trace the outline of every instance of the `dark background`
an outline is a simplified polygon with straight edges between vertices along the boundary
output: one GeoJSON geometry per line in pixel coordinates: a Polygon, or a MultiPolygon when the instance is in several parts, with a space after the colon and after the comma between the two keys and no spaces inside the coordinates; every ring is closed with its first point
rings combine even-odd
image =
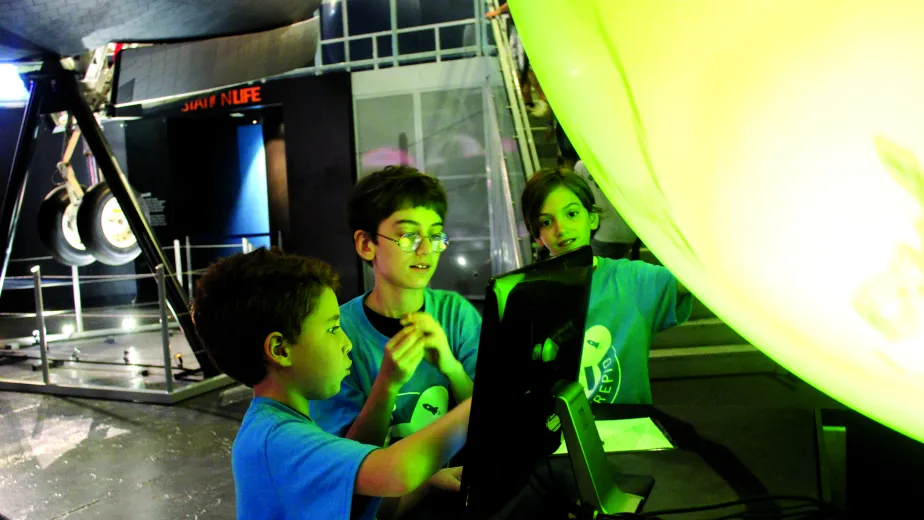
{"type": "MultiPolygon", "coordinates": [[[[43,199],[57,184],[56,164],[61,159],[64,143],[64,133],[53,134],[48,126],[42,125],[39,131],[18,224],[11,259],[43,257],[50,254],[38,239],[37,216],[39,207],[43,199]]],[[[3,180],[0,184],[0,193],[5,192],[10,168],[19,132],[23,108],[0,108],[0,169],[3,173],[3,180]]],[[[123,281],[103,284],[98,283],[82,285],[82,299],[86,305],[102,305],[133,300],[135,292],[135,282],[123,281]]],[[[0,296],[0,312],[34,312],[34,299],[31,282],[7,280],[0,296]],[[26,286],[28,290],[12,289],[22,285],[26,286]]],[[[52,260],[27,262],[14,262],[9,264],[7,277],[31,276],[30,270],[33,265],[41,265],[43,276],[70,275],[70,268],[52,260]]],[[[71,287],[53,287],[42,291],[48,309],[74,308],[71,287]]],[[[114,267],[96,263],[80,268],[80,275],[111,275],[134,274],[134,268],[131,264],[114,267]]],[[[81,143],[75,150],[71,162],[78,180],[83,185],[89,185],[88,168],[81,143]]]]}
{"type": "MultiPolygon", "coordinates": [[[[257,120],[263,127],[272,244],[280,231],[285,251],[316,257],[332,264],[342,276],[341,300],[361,294],[361,271],[347,224],[346,201],[355,179],[351,86],[349,73],[275,80],[262,84],[264,105],[247,109],[219,109],[190,116],[179,112],[182,102],[143,115],[142,119],[106,122],[104,130],[115,155],[137,193],[146,193],[165,202],[166,226],[153,228],[162,246],[172,245],[172,240],[190,236],[193,243],[240,243],[240,238],[224,239],[230,203],[242,187],[229,172],[238,172],[237,126],[257,120]],[[243,112],[245,117],[230,117],[230,112],[243,112]]],[[[41,200],[53,188],[52,175],[61,156],[64,135],[41,129],[31,167],[12,259],[49,255],[38,239],[36,216],[41,200]]],[[[84,306],[111,305],[154,300],[157,291],[152,281],[128,282],[82,285],[84,306]]],[[[8,173],[19,129],[22,108],[4,108],[0,110],[0,168],[8,173]]],[[[34,310],[31,290],[11,290],[7,282],[0,301],[0,310],[26,312],[34,310]]],[[[80,269],[80,275],[149,273],[150,269],[140,260],[116,268],[95,263],[80,269]]],[[[71,288],[46,288],[44,295],[47,308],[72,308],[71,288]]],[[[195,250],[193,268],[202,268],[219,256],[234,253],[234,249],[195,250]]],[[[70,275],[70,269],[53,261],[41,262],[44,275],[70,275]]],[[[72,162],[80,182],[89,183],[86,162],[76,153],[72,162]]],[[[8,275],[27,275],[33,263],[11,264],[8,275]]]]}

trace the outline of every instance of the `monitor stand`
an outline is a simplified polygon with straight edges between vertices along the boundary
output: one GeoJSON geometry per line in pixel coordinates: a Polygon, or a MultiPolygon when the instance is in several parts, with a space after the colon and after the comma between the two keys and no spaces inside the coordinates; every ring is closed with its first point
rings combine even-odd
{"type": "MultiPolygon", "coordinates": [[[[577,486],[578,495],[582,504],[605,514],[636,513],[646,496],[626,492],[615,482],[612,468],[606,457],[589,403],[582,387],[579,383],[562,381],[553,391],[555,398],[555,412],[561,422],[569,457],[577,486]]],[[[649,485],[645,495],[651,489],[649,485]]]]}

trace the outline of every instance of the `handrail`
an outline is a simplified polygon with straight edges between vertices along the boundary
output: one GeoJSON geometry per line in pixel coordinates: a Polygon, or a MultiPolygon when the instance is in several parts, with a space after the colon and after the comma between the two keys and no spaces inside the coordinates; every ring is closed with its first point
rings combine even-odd
{"type": "MultiPolygon", "coordinates": [[[[498,233],[496,228],[492,229],[492,236],[502,240],[504,234],[511,243],[512,248],[506,247],[502,248],[500,254],[496,250],[492,252],[493,261],[496,274],[513,270],[524,266],[521,254],[517,228],[516,215],[514,211],[514,201],[506,161],[504,157],[502,139],[497,112],[489,82],[486,86],[487,121],[489,125],[488,131],[490,147],[497,151],[496,155],[499,159],[496,169],[503,201],[503,229],[504,233],[498,233]]],[[[494,227],[498,212],[492,212],[491,225],[494,227]]],[[[494,170],[495,165],[491,164],[494,170]]]]}
{"type": "MultiPolygon", "coordinates": [[[[518,146],[523,164],[525,177],[529,178],[540,166],[530,123],[526,109],[518,76],[514,72],[514,64],[506,31],[501,28],[499,17],[495,17],[490,20],[495,39],[498,56],[506,89],[510,109],[513,114],[513,119],[518,146]]],[[[498,8],[497,0],[489,0],[494,9],[498,8]]]]}
{"type": "Polygon", "coordinates": [[[315,53],[314,63],[310,66],[285,73],[281,76],[297,76],[307,74],[320,75],[327,71],[350,71],[354,68],[361,68],[369,66],[377,70],[381,65],[400,66],[402,61],[413,61],[432,58],[438,63],[444,58],[462,57],[471,55],[480,56],[487,50],[481,40],[482,18],[483,11],[474,10],[475,17],[403,28],[397,27],[396,0],[390,0],[391,27],[385,30],[355,35],[349,35],[347,2],[343,2],[343,37],[320,38],[315,53]],[[400,54],[398,46],[398,36],[403,34],[420,33],[427,31],[432,32],[435,40],[435,50],[404,54],[400,54]],[[440,30],[466,26],[473,26],[476,42],[472,45],[468,45],[442,50],[440,43],[440,30]],[[357,60],[351,59],[349,51],[349,42],[370,41],[372,46],[372,58],[357,60]],[[338,45],[344,45],[344,60],[328,64],[323,59],[325,46],[338,45]],[[378,50],[378,39],[390,36],[391,42],[391,56],[380,57],[378,50]]]}

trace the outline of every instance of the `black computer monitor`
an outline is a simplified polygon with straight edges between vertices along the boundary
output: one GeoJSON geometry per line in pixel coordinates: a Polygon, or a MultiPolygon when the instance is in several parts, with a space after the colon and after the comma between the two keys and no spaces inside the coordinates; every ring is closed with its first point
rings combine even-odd
{"type": "Polygon", "coordinates": [[[556,428],[552,432],[547,424],[554,411],[553,387],[561,381],[577,382],[593,268],[593,256],[590,248],[587,247],[493,278],[487,288],[463,476],[462,491],[468,518],[484,518],[499,510],[525,486],[536,463],[555,451],[561,445],[561,431],[556,428]]]}
{"type": "Polygon", "coordinates": [[[579,499],[584,506],[604,513],[635,512],[653,487],[653,478],[646,476],[616,474],[607,461],[585,391],[578,379],[593,269],[593,256],[590,246],[575,251],[493,278],[487,290],[462,483],[465,517],[471,519],[485,519],[502,510],[524,487],[538,464],[558,449],[564,435],[579,499]]]}

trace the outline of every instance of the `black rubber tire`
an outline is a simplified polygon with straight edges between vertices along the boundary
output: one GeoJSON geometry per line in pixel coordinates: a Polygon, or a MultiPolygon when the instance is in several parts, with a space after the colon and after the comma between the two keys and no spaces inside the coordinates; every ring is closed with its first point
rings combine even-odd
{"type": "Polygon", "coordinates": [[[38,226],[39,238],[55,259],[62,264],[69,266],[86,266],[96,261],[95,257],[85,249],[81,250],[70,243],[66,240],[63,229],[63,219],[70,202],[65,186],[62,185],[49,192],[41,204],[38,213],[38,226]]]}
{"type": "Polygon", "coordinates": [[[77,225],[81,239],[89,252],[101,263],[114,266],[122,265],[131,262],[140,255],[141,250],[137,240],[129,246],[121,247],[111,242],[103,232],[102,223],[102,215],[104,207],[114,197],[106,182],[101,182],[86,190],[77,215],[77,225]]]}

